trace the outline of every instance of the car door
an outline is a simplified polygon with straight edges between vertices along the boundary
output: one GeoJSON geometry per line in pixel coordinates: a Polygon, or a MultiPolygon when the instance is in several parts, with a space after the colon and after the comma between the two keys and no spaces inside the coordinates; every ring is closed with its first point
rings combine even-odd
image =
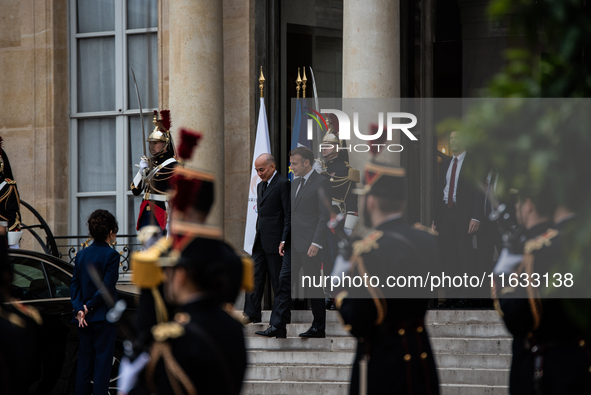
{"type": "Polygon", "coordinates": [[[10,258],[13,269],[14,278],[11,287],[11,291],[14,296],[21,299],[21,303],[36,308],[39,312],[43,321],[43,327],[39,339],[35,339],[38,358],[32,361],[31,384],[28,391],[37,394],[62,394],[66,392],[78,347],[78,337],[75,324],[71,323],[72,315],[72,308],[69,296],[70,275],[52,264],[32,257],[15,255],[10,258]]]}

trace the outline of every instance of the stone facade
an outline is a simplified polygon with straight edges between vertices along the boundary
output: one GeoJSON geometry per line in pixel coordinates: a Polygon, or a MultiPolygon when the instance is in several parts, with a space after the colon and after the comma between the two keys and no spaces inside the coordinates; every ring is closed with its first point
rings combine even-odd
{"type": "MultiPolygon", "coordinates": [[[[69,125],[68,0],[1,0],[0,5],[0,69],[0,103],[3,113],[0,134],[4,139],[4,146],[11,161],[22,199],[31,204],[45,219],[56,236],[77,233],[69,228],[69,125]]],[[[185,109],[176,109],[186,96],[183,91],[178,91],[176,105],[171,95],[171,68],[182,54],[182,50],[171,42],[171,26],[175,28],[181,14],[171,14],[171,9],[183,1],[163,0],[158,2],[158,93],[160,109],[172,108],[174,130],[182,125],[204,131],[207,137],[197,155],[187,166],[216,172],[219,185],[213,223],[224,228],[227,240],[240,251],[243,241],[249,178],[256,119],[255,100],[258,75],[254,69],[254,0],[224,0],[216,22],[219,38],[219,64],[212,64],[211,58],[201,58],[217,76],[215,82],[186,69],[192,62],[184,58],[175,75],[182,89],[188,89],[187,79],[197,81],[210,88],[209,92],[194,92],[195,98],[186,102],[185,109]],[[213,110],[217,111],[217,124],[209,122],[213,110]],[[213,150],[218,153],[215,157],[210,156],[213,150]],[[207,108],[200,108],[199,101],[207,108]]],[[[29,235],[25,234],[21,247],[40,249],[29,235]]],[[[35,222],[27,210],[23,209],[23,222],[31,224],[35,222]]],[[[196,36],[201,34],[200,24],[193,24],[196,36]]],[[[186,34],[175,41],[178,45],[187,38],[186,34]]],[[[210,5],[220,4],[215,0],[210,5]]]]}
{"type": "MultiPolygon", "coordinates": [[[[0,106],[3,115],[0,125],[0,134],[4,139],[4,147],[9,157],[22,199],[31,204],[46,220],[55,234],[68,234],[69,137],[68,100],[67,0],[2,0],[0,5],[0,106]]],[[[27,211],[23,209],[23,220],[25,224],[35,222],[27,211]]],[[[25,237],[22,248],[33,248],[32,238],[25,237]]]]}

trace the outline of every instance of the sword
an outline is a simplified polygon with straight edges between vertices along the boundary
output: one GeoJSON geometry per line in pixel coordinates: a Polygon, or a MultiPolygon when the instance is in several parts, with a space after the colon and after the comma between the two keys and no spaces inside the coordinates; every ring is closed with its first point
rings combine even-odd
{"type": "MultiPolygon", "coordinates": [[[[311,66],[309,66],[313,85],[313,89],[315,102],[316,112],[320,113],[319,107],[319,103],[317,89],[315,79],[315,77],[311,66]]],[[[316,126],[318,141],[322,141],[322,137],[319,128],[318,123],[316,126]]]]}
{"type": "Polygon", "coordinates": [[[138,102],[140,115],[141,126],[143,138],[142,145],[144,156],[145,157],[147,157],[146,151],[145,142],[147,139],[145,135],[144,123],[143,119],[143,115],[141,101],[139,90],[134,71],[132,67],[130,66],[135,85],[138,102]]]}

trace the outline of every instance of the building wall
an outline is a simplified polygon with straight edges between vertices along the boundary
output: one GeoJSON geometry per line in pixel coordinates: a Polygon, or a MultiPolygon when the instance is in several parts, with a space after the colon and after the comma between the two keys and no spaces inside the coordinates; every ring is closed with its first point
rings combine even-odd
{"type": "Polygon", "coordinates": [[[255,134],[256,121],[255,108],[255,99],[258,100],[258,85],[259,71],[254,69],[255,60],[254,31],[255,23],[254,0],[224,0],[223,9],[224,76],[224,123],[225,185],[224,230],[226,240],[241,253],[244,241],[249,185],[253,155],[254,141],[251,137],[255,134]]]}
{"type": "MultiPolygon", "coordinates": [[[[68,204],[69,176],[68,83],[67,19],[67,0],[1,0],[0,5],[0,90],[0,107],[1,111],[0,134],[4,139],[4,148],[9,157],[22,200],[31,204],[45,219],[55,234],[68,234],[68,204]]],[[[35,244],[29,234],[24,235],[22,248],[33,248],[35,244]]],[[[23,223],[30,224],[35,222],[27,210],[23,208],[23,223]]]]}

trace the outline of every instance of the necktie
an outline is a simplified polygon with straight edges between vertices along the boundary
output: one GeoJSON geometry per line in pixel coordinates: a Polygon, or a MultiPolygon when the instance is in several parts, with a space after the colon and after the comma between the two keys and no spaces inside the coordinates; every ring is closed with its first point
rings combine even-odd
{"type": "Polygon", "coordinates": [[[448,195],[448,207],[452,208],[453,204],[453,198],[454,194],[455,184],[457,165],[457,158],[454,158],[453,163],[452,171],[451,175],[450,180],[448,195]]]}
{"type": "Polygon", "coordinates": [[[299,184],[296,190],[296,196],[295,194],[296,198],[300,190],[303,186],[305,182],[305,181],[304,177],[301,177],[300,180],[299,184]]]}
{"type": "Polygon", "coordinates": [[[268,184],[268,182],[267,181],[263,181],[262,190],[262,195],[260,196],[264,196],[264,194],[267,188],[268,184]]]}

